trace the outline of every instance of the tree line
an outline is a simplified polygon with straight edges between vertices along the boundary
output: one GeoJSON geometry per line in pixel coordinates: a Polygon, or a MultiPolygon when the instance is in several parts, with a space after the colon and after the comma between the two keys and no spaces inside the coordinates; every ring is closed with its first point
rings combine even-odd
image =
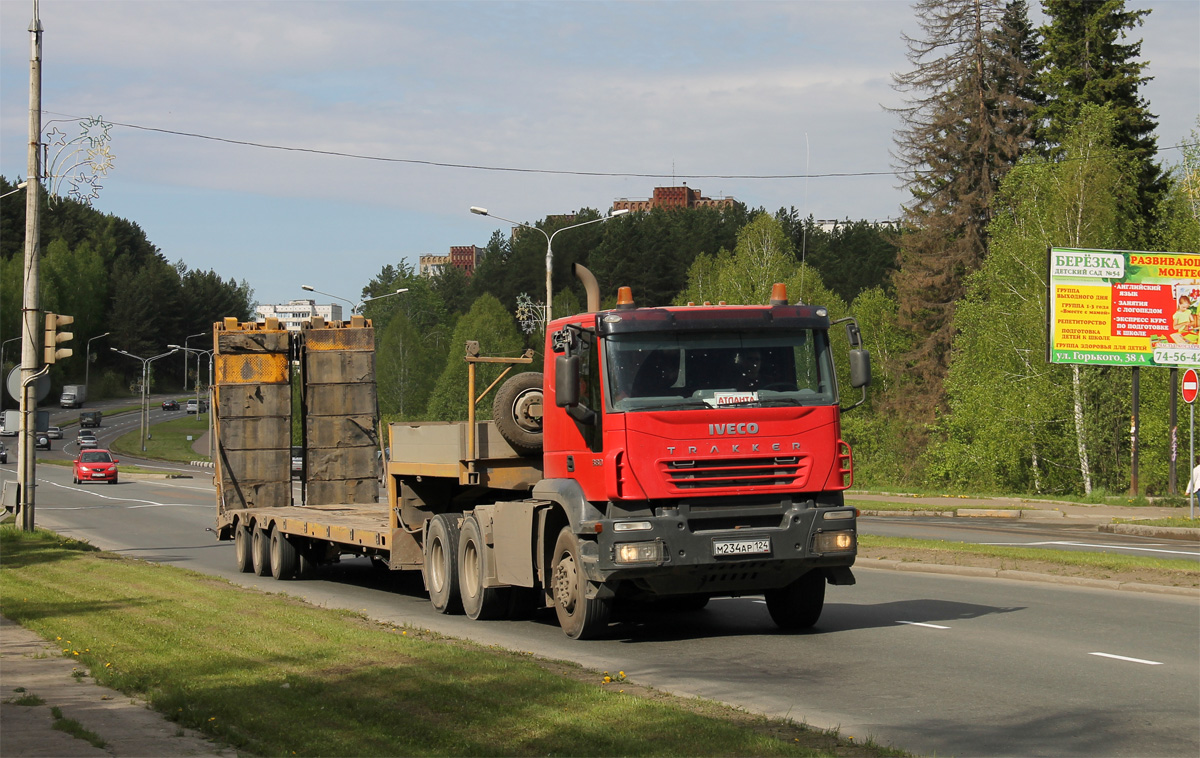
{"type": "MultiPolygon", "coordinates": [[[[42,310],[73,316],[71,356],[55,363],[51,370],[52,386],[83,383],[86,376],[92,395],[126,394],[131,383],[141,381],[142,363],[110,351],[114,347],[144,358],[165,352],[167,344],[182,344],[188,335],[211,334],[213,323],[228,315],[247,320],[252,314],[253,292],[247,282],[224,278],[212,270],[189,269],[182,261],[171,264],[136,223],[101,212],[72,199],[52,199],[43,195],[39,215],[41,254],[39,265],[39,300],[42,310]],[[88,347],[88,341],[107,334],[88,347]],[[90,355],[92,366],[84,365],[90,355]]],[[[20,316],[24,298],[24,250],[26,198],[21,191],[0,200],[0,340],[11,340],[4,353],[4,373],[21,363],[20,316]]],[[[185,386],[183,358],[152,363],[151,370],[161,381],[151,387],[185,386]]],[[[190,348],[211,349],[211,337],[188,341],[190,348]]],[[[0,195],[16,190],[14,183],[0,176],[0,195]]],[[[187,373],[195,380],[195,359],[187,373]]],[[[201,382],[207,382],[207,368],[201,371],[201,382]]],[[[15,405],[5,392],[5,404],[15,405]]]]}

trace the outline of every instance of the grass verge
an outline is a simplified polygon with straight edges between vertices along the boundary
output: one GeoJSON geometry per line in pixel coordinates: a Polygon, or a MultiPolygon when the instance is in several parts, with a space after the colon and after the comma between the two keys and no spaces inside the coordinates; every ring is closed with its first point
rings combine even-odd
{"type": "Polygon", "coordinates": [[[1200,568],[1194,560],[1169,559],[1110,553],[1015,547],[867,535],[859,534],[859,566],[870,566],[870,559],[882,559],[1027,571],[1059,575],[1186,587],[1200,587],[1200,568]]]}
{"type": "Polygon", "coordinates": [[[381,625],[349,612],[317,608],[284,596],[235,587],[222,579],[106,553],[47,531],[28,533],[0,526],[0,603],[9,618],[62,645],[63,654],[87,666],[101,684],[143,698],[174,721],[243,750],[259,755],[650,756],[884,756],[904,753],[707,702],[673,697],[635,685],[636,671],[614,677],[564,664],[445,638],[427,631],[381,625]]]}
{"type": "Polygon", "coordinates": [[[207,456],[197,454],[192,447],[195,441],[208,430],[208,413],[202,414],[189,414],[179,419],[153,424],[150,435],[146,441],[146,452],[141,451],[141,435],[140,430],[129,432],[113,441],[112,448],[119,453],[174,462],[189,462],[195,460],[209,460],[207,456]]]}

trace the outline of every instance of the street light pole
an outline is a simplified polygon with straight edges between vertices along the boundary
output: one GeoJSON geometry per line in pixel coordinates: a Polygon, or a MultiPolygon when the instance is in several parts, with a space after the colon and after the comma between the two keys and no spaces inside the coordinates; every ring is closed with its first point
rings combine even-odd
{"type": "MultiPolygon", "coordinates": [[[[209,458],[212,459],[213,451],[213,436],[214,430],[213,413],[214,401],[213,394],[214,350],[203,350],[188,348],[178,345],[167,345],[171,348],[185,351],[185,353],[197,353],[197,371],[199,375],[199,365],[200,355],[207,355],[209,360],[209,382],[208,386],[209,400],[208,407],[209,423],[208,436],[209,458]]],[[[197,416],[199,413],[198,376],[197,378],[196,388],[197,406],[197,416]]]]}
{"type": "Polygon", "coordinates": [[[346,298],[317,290],[309,285],[302,285],[300,289],[340,300],[351,304],[351,315],[361,312],[362,307],[367,303],[384,298],[401,294],[407,292],[408,288],[401,288],[383,295],[363,299],[356,304],[346,298]]]}
{"type": "Polygon", "coordinates": [[[147,358],[140,357],[126,351],[112,347],[110,350],[142,362],[143,369],[142,382],[141,445],[141,451],[145,453],[148,424],[148,397],[149,363],[175,353],[178,349],[173,349],[167,352],[147,358]]]}
{"type": "Polygon", "coordinates": [[[613,211],[607,216],[560,228],[549,235],[539,227],[505,218],[489,212],[486,208],[473,206],[468,210],[477,215],[488,216],[529,229],[536,230],[546,238],[547,244],[547,250],[545,259],[546,281],[545,324],[547,328],[552,318],[552,268],[553,256],[552,245],[553,239],[560,232],[596,223],[601,223],[628,213],[628,209],[621,209],[613,211]]]}
{"type": "MultiPolygon", "coordinates": [[[[188,353],[184,352],[184,366],[183,389],[186,392],[187,376],[188,353]]],[[[204,332],[186,336],[183,342],[183,346],[186,348],[188,341],[193,338],[205,336],[208,332],[204,332]]],[[[197,361],[197,373],[199,376],[199,369],[198,358],[197,361]]],[[[198,382],[198,375],[197,377],[197,384],[198,382]]]]}
{"type": "Polygon", "coordinates": [[[87,346],[85,356],[85,389],[88,388],[90,380],[90,345],[92,341],[108,336],[112,332],[108,332],[89,339],[87,342],[87,346]]]}

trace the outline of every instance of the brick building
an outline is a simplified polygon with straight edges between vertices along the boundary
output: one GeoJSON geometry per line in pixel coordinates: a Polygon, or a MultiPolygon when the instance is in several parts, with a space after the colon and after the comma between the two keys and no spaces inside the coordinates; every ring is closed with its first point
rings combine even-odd
{"type": "Polygon", "coordinates": [[[703,208],[708,207],[724,209],[733,207],[736,201],[733,197],[712,198],[704,197],[700,191],[690,188],[686,184],[676,187],[654,187],[652,198],[645,200],[622,198],[613,202],[613,210],[648,211],[654,208],[703,208]]]}

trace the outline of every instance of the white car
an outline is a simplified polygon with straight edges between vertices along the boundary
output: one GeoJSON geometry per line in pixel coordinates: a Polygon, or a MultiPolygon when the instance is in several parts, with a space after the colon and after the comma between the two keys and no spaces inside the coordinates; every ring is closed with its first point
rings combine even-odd
{"type": "Polygon", "coordinates": [[[46,431],[46,436],[51,439],[63,439],[63,433],[61,428],[57,426],[49,426],[46,431]]]}

